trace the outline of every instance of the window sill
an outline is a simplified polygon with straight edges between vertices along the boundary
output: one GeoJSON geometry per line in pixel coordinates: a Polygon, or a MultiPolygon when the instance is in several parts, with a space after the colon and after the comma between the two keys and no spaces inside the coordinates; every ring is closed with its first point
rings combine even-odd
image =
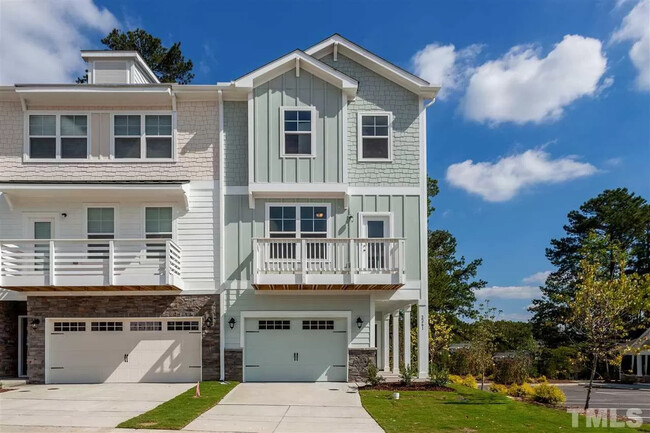
{"type": "Polygon", "coordinates": [[[286,159],[303,159],[316,158],[316,156],[315,154],[303,155],[294,155],[290,154],[288,155],[284,154],[286,155],[281,155],[281,158],[286,159]]]}
{"type": "Polygon", "coordinates": [[[361,158],[356,161],[358,162],[365,162],[384,163],[392,163],[393,161],[392,159],[388,159],[370,158],[361,158]]]}
{"type": "Polygon", "coordinates": [[[25,164],[32,164],[30,163],[39,164],[104,164],[125,163],[134,164],[141,163],[148,164],[157,163],[172,164],[177,162],[177,160],[168,158],[150,159],[71,159],[30,159],[24,158],[22,162],[25,164]]]}

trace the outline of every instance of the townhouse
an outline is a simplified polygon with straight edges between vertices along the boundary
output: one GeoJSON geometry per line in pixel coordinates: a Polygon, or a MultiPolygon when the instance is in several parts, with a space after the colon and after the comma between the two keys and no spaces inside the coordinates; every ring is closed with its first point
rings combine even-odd
{"type": "Polygon", "coordinates": [[[137,52],[82,51],[88,66],[88,84],[18,84],[0,90],[0,375],[25,376],[33,383],[198,381],[222,379],[252,381],[343,381],[363,379],[370,363],[397,373],[400,364],[416,363],[421,377],[428,375],[426,236],[426,108],[439,89],[336,34],[303,51],[298,49],[232,81],[210,85],[161,84],[137,52]],[[411,354],[411,322],[416,323],[417,350],[411,354]]]}

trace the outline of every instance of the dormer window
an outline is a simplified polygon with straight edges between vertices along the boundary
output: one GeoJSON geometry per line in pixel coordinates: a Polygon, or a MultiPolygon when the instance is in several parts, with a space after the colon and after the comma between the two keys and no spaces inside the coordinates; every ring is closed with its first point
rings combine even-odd
{"type": "Polygon", "coordinates": [[[358,120],[358,160],[372,162],[390,162],[392,159],[392,114],[387,112],[367,112],[365,113],[359,113],[358,120]]]}
{"type": "Polygon", "coordinates": [[[313,107],[281,107],[281,155],[285,157],[311,157],[315,156],[315,147],[314,143],[315,133],[315,111],[313,107]]]}
{"type": "Polygon", "coordinates": [[[173,159],[173,137],[172,116],[168,114],[131,114],[119,115],[115,114],[113,118],[113,155],[115,159],[173,159]]]}
{"type": "Polygon", "coordinates": [[[79,114],[30,114],[28,121],[28,131],[27,154],[30,160],[71,159],[88,159],[88,116],[79,114]]]}

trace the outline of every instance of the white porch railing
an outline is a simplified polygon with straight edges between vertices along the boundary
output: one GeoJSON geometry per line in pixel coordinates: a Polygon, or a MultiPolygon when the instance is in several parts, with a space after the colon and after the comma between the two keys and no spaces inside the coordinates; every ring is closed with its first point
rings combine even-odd
{"type": "Polygon", "coordinates": [[[0,240],[0,287],[51,286],[159,285],[170,285],[182,288],[181,271],[181,249],[170,239],[86,239],[80,240],[58,239],[56,240],[0,240]]]}
{"type": "Polygon", "coordinates": [[[405,284],[405,240],[396,238],[255,238],[253,242],[253,284],[405,284]]]}

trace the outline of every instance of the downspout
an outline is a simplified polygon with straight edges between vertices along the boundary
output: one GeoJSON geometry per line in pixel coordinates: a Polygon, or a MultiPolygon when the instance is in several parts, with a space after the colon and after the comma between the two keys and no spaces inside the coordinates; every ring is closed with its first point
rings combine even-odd
{"type": "Polygon", "coordinates": [[[224,183],[224,153],[223,110],[223,94],[222,90],[218,90],[217,94],[218,104],[219,152],[218,156],[219,160],[219,171],[218,175],[219,191],[219,243],[219,267],[218,271],[219,275],[218,279],[219,297],[220,327],[219,331],[220,359],[220,381],[225,381],[225,342],[224,319],[225,315],[224,308],[225,307],[223,285],[224,259],[223,260],[224,248],[223,238],[224,234],[224,183]]]}

